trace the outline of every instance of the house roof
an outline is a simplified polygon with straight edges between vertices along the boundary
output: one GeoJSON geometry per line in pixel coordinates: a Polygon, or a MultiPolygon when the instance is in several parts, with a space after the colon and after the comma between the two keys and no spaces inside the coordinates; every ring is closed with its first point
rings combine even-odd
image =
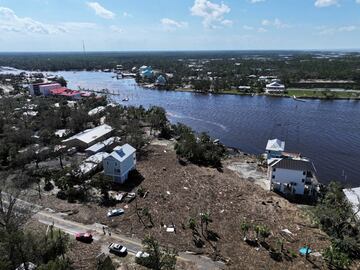
{"type": "Polygon", "coordinates": [[[106,124],[102,125],[101,125],[92,129],[88,129],[69,138],[65,140],[62,141],[65,142],[66,142],[77,139],[87,144],[107,134],[113,130],[114,129],[110,126],[106,124]]]}
{"type": "Polygon", "coordinates": [[[129,156],[136,152],[136,149],[130,145],[128,144],[126,144],[122,146],[115,147],[113,152],[109,155],[116,159],[120,162],[121,162],[127,158],[129,156]]]}
{"type": "Polygon", "coordinates": [[[88,112],[88,115],[91,116],[95,115],[105,110],[106,108],[104,106],[101,106],[97,107],[93,109],[88,112]]]}
{"type": "Polygon", "coordinates": [[[119,137],[112,137],[108,139],[101,142],[95,144],[85,150],[86,151],[97,152],[110,145],[117,141],[119,141],[122,139],[119,137]]]}
{"type": "Polygon", "coordinates": [[[273,140],[268,140],[266,148],[266,150],[271,151],[284,151],[285,149],[285,142],[278,139],[271,139],[273,140]]]}
{"type": "Polygon", "coordinates": [[[267,88],[275,87],[280,88],[285,88],[285,86],[284,85],[279,83],[280,82],[275,81],[271,83],[266,85],[267,88]]]}
{"type": "MultiPolygon", "coordinates": [[[[343,189],[343,191],[348,201],[351,203],[353,211],[356,213],[359,209],[360,199],[360,187],[356,187],[358,188],[347,189],[343,189]]],[[[357,217],[360,218],[360,212],[358,213],[357,213],[357,217]]]]}
{"type": "Polygon", "coordinates": [[[79,166],[79,172],[83,174],[87,174],[88,173],[97,167],[105,158],[109,156],[109,154],[105,152],[100,152],[98,153],[93,155],[83,161],[79,166]]]}
{"type": "Polygon", "coordinates": [[[269,165],[274,168],[288,169],[289,170],[303,171],[307,171],[316,172],[315,166],[314,165],[311,161],[303,159],[291,159],[286,158],[282,159],[269,165]]]}

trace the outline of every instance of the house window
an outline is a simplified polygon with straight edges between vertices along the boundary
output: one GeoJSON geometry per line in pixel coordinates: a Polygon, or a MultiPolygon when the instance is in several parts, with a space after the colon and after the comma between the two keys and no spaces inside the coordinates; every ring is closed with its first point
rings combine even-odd
{"type": "Polygon", "coordinates": [[[305,181],[305,179],[302,179],[303,184],[305,181]]]}
{"type": "Polygon", "coordinates": [[[117,166],[117,162],[115,162],[115,166],[117,166]]]}
{"type": "Polygon", "coordinates": [[[273,168],[273,172],[277,171],[276,170],[276,168],[273,168]]]}
{"type": "Polygon", "coordinates": [[[303,175],[306,175],[306,172],[304,170],[303,175]]]}
{"type": "Polygon", "coordinates": [[[272,179],[275,179],[275,175],[272,175],[272,179]]]}

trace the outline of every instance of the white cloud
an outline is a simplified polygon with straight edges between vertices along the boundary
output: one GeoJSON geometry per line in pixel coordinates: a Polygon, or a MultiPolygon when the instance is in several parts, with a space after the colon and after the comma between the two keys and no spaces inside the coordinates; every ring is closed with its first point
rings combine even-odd
{"type": "Polygon", "coordinates": [[[64,22],[56,24],[48,24],[40,22],[28,17],[20,17],[16,15],[14,11],[8,8],[4,7],[0,7],[0,31],[13,32],[24,34],[41,34],[46,35],[55,34],[66,33],[88,29],[94,30],[98,28],[97,24],[86,22],[64,22]]]}
{"type": "Polygon", "coordinates": [[[264,26],[271,26],[275,27],[279,29],[285,28],[289,28],[290,26],[290,25],[283,23],[280,19],[276,18],[273,20],[266,20],[268,19],[263,20],[261,24],[264,26]]]}
{"type": "Polygon", "coordinates": [[[125,31],[123,29],[115,25],[111,25],[110,28],[110,30],[116,33],[122,33],[125,31]]]}
{"type": "Polygon", "coordinates": [[[324,35],[330,35],[338,33],[351,32],[359,30],[360,29],[358,26],[350,25],[349,25],[347,26],[334,27],[330,27],[322,26],[317,28],[320,32],[317,34],[324,35]]]}
{"type": "Polygon", "coordinates": [[[20,17],[16,15],[14,11],[8,8],[4,7],[0,7],[0,30],[12,32],[30,33],[45,34],[51,34],[63,32],[67,31],[66,27],[59,25],[58,26],[49,24],[42,23],[31,18],[27,17],[20,17]]]}
{"type": "Polygon", "coordinates": [[[96,12],[95,13],[95,14],[105,19],[111,19],[115,17],[115,14],[109,10],[106,9],[97,2],[87,2],[87,5],[96,12]]]}
{"type": "MultiPolygon", "coordinates": [[[[318,7],[326,7],[334,5],[338,5],[339,4],[339,0],[316,0],[315,2],[315,6],[318,7]]],[[[356,0],[358,1],[360,0],[356,0]]]]}
{"type": "Polygon", "coordinates": [[[224,4],[225,3],[217,4],[212,2],[208,0],[195,0],[194,4],[191,8],[190,10],[192,15],[195,16],[202,17],[203,21],[202,22],[205,28],[216,28],[218,24],[226,25],[230,25],[230,20],[225,20],[223,16],[231,11],[230,7],[224,4]]]}
{"type": "Polygon", "coordinates": [[[167,18],[163,18],[162,20],[161,18],[161,24],[163,25],[164,29],[168,31],[173,30],[180,28],[184,28],[188,26],[188,23],[186,22],[182,22],[176,21],[172,19],[167,18]]]}

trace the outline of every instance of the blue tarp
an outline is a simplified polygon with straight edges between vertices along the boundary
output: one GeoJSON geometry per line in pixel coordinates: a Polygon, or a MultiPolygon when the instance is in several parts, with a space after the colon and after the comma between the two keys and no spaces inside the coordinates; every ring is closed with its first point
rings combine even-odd
{"type": "Polygon", "coordinates": [[[310,254],[312,252],[311,249],[305,246],[299,249],[299,253],[302,255],[310,254]]]}

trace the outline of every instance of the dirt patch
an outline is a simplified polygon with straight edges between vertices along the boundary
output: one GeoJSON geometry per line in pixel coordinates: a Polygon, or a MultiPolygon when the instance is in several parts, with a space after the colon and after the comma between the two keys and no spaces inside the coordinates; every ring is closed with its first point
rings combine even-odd
{"type": "MultiPolygon", "coordinates": [[[[225,167],[223,171],[192,165],[183,166],[179,163],[174,151],[169,151],[168,146],[158,145],[150,145],[146,155],[138,163],[137,167],[138,171],[144,179],[140,185],[150,192],[145,199],[139,198],[129,204],[117,204],[126,210],[123,216],[110,219],[106,217],[107,208],[92,204],[69,204],[52,196],[44,197],[41,203],[55,210],[79,210],[78,214],[72,215],[67,218],[80,222],[91,224],[98,222],[105,223],[118,232],[129,236],[134,235],[141,239],[151,233],[164,245],[175,248],[179,251],[189,250],[213,255],[215,246],[221,256],[229,262],[228,269],[310,269],[315,265],[320,268],[324,268],[321,259],[311,258],[311,262],[298,256],[294,258],[290,257],[290,250],[296,253],[298,249],[308,243],[314,251],[322,251],[329,243],[326,235],[319,230],[312,227],[308,218],[302,210],[277,195],[241,178],[237,173],[225,167]],[[213,222],[209,224],[209,230],[218,235],[217,241],[205,242],[205,246],[200,249],[195,247],[191,230],[187,228],[189,218],[193,217],[199,221],[199,213],[211,212],[213,222]],[[240,225],[244,220],[254,225],[265,225],[271,230],[271,235],[266,242],[269,246],[262,247],[252,246],[243,241],[240,225]],[[154,224],[154,228],[144,228],[136,213],[136,201],[139,208],[148,208],[154,224]],[[289,251],[280,262],[270,257],[267,248],[277,248],[279,239],[284,239],[284,248],[289,251]],[[162,225],[176,225],[176,233],[167,233],[162,225]],[[290,237],[282,236],[282,229],[288,229],[293,233],[290,237]]],[[[254,239],[254,234],[248,237],[254,239]]]]}

